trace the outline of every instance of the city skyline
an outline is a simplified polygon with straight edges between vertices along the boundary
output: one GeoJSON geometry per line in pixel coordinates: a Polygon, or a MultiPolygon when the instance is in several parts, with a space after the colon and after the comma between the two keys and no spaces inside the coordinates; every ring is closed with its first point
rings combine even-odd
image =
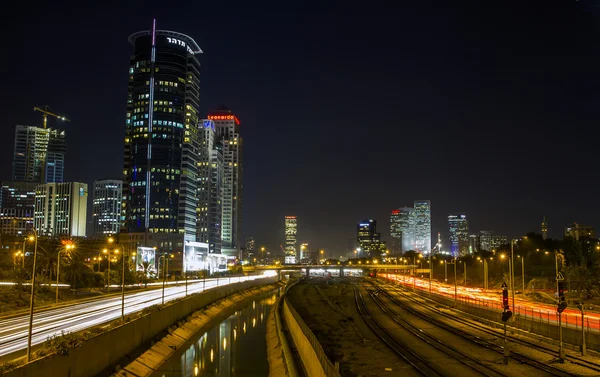
{"type": "MultiPolygon", "coordinates": [[[[576,82],[589,82],[598,54],[586,50],[589,10],[582,4],[566,4],[549,12],[559,21],[575,16],[575,30],[566,30],[538,19],[530,26],[507,5],[495,14],[483,12],[480,23],[489,22],[489,28],[451,11],[446,21],[424,25],[434,31],[397,51],[395,42],[389,51],[382,45],[368,43],[381,31],[386,42],[392,33],[381,25],[366,35],[353,35],[344,20],[359,17],[352,11],[331,21],[351,36],[326,54],[321,53],[332,34],[325,21],[336,10],[326,5],[321,16],[286,14],[288,27],[260,15],[251,23],[234,11],[231,15],[241,20],[233,31],[215,33],[213,19],[198,24],[189,17],[175,17],[175,13],[162,12],[157,21],[167,29],[179,30],[196,38],[203,48],[200,114],[206,114],[224,102],[244,120],[245,154],[244,237],[251,236],[274,251],[278,248],[280,220],[288,212],[302,217],[302,239],[327,250],[342,250],[361,218],[378,218],[383,240],[389,240],[389,211],[415,197],[428,197],[433,205],[431,238],[440,230],[447,240],[447,214],[459,211],[468,213],[470,227],[515,236],[531,231],[539,232],[541,217],[546,216],[549,237],[561,239],[565,227],[574,222],[598,227],[598,204],[594,199],[594,176],[590,184],[576,187],[564,179],[549,186],[546,181],[568,167],[573,173],[582,173],[568,161],[594,158],[591,141],[580,136],[593,128],[592,93],[589,87],[576,82]],[[370,157],[386,186],[367,200],[362,196],[374,181],[357,182],[350,169],[372,167],[357,157],[357,147],[366,141],[382,143],[370,157]],[[416,153],[412,143],[393,147],[378,136],[388,132],[386,139],[423,140],[420,160],[397,178],[386,175],[402,154],[416,153]],[[459,170],[443,159],[450,147],[467,149],[473,156],[468,158],[470,176],[463,178],[460,190],[448,185],[459,170]],[[416,56],[414,65],[403,60],[397,68],[377,73],[373,56],[397,62],[401,56],[422,49],[435,55],[434,61],[416,56]],[[518,30],[535,31],[526,41],[499,30],[497,47],[484,44],[504,16],[518,30]],[[545,60],[536,56],[559,55],[563,50],[590,58],[554,76],[558,64],[576,64],[545,60]],[[443,34],[461,20],[467,28],[482,30],[482,37],[465,42],[443,34]],[[356,62],[366,65],[364,73],[345,59],[344,51],[354,37],[364,48],[356,62]],[[279,42],[289,37],[289,45],[306,45],[306,69],[294,66],[298,54],[279,42]],[[360,94],[358,102],[345,95],[346,82],[358,82],[353,92],[385,93],[371,100],[360,94]],[[510,44],[523,58],[493,61],[504,44],[510,44]],[[273,100],[273,93],[284,88],[278,82],[291,86],[285,92],[290,101],[273,100]],[[297,33],[304,21],[313,20],[316,28],[299,37],[297,33]],[[513,75],[532,78],[523,85],[501,79],[513,75]],[[321,135],[317,139],[305,132],[313,120],[321,135]],[[555,45],[533,44],[540,35],[549,36],[555,45]],[[325,74],[342,62],[339,78],[330,78],[325,74]],[[281,36],[270,37],[271,22],[281,29],[281,36]],[[459,51],[458,56],[442,48],[446,42],[459,51]],[[326,160],[336,169],[314,169],[326,160]],[[324,143],[333,137],[342,142],[330,148],[324,143]],[[293,119],[287,117],[305,106],[308,110],[293,119]],[[402,107],[396,98],[415,97],[402,107]],[[438,110],[442,116],[425,115],[430,107],[438,110]],[[485,90],[487,84],[499,86],[496,94],[485,90]],[[290,148],[301,148],[312,153],[289,153],[290,148]],[[562,130],[573,126],[579,131],[565,135],[562,130]],[[491,135],[484,147],[474,142],[491,135]],[[375,121],[382,130],[362,126],[375,121]],[[416,175],[416,183],[397,184],[416,175]],[[446,58],[449,62],[440,66],[431,62],[446,58]],[[247,55],[249,46],[263,53],[247,55]],[[388,97],[404,82],[397,97],[388,97]],[[396,111],[371,110],[397,106],[396,111]],[[500,147],[487,149],[492,139],[500,147]],[[443,101],[430,92],[435,87],[443,101]],[[280,119],[286,119],[286,127],[280,127],[280,119]],[[351,116],[345,109],[356,108],[351,116]],[[397,123],[403,131],[393,129],[397,123]]],[[[122,124],[125,119],[126,73],[130,51],[125,36],[148,28],[156,8],[151,5],[144,11],[128,9],[114,16],[111,34],[99,33],[103,12],[95,20],[84,17],[73,26],[50,28],[43,25],[60,24],[66,16],[59,15],[51,21],[41,16],[49,9],[36,9],[23,20],[18,16],[7,25],[31,41],[66,40],[73,37],[75,42],[64,47],[40,42],[41,54],[51,57],[47,66],[34,68],[31,62],[1,62],[5,71],[18,71],[17,64],[34,73],[31,77],[7,78],[6,111],[0,115],[4,133],[12,133],[16,124],[40,125],[40,117],[31,107],[48,103],[72,119],[65,125],[68,142],[64,182],[91,182],[101,177],[120,178],[122,167],[122,124]],[[84,55],[88,41],[101,47],[113,63],[87,62],[85,68],[66,63],[84,55]],[[77,84],[77,77],[90,70],[97,72],[90,79],[96,93],[89,93],[77,84]],[[35,93],[19,88],[40,85],[35,93]],[[27,27],[36,20],[37,29],[27,27]],[[73,27],[83,31],[74,36],[73,27]]],[[[3,161],[12,160],[12,134],[1,141],[3,161]]],[[[11,164],[0,165],[0,179],[10,180],[11,164]]],[[[416,4],[405,15],[436,11],[416,4]]],[[[18,53],[26,50],[18,41],[8,41],[7,47],[18,53]]],[[[199,14],[217,14],[221,8],[215,6],[199,14]]],[[[524,14],[534,15],[534,7],[524,6],[524,14]]]]}

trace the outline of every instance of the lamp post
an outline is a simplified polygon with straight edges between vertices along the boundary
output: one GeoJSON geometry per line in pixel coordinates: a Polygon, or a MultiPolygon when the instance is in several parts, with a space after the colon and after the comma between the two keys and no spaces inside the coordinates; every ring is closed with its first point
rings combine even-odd
{"type": "Polygon", "coordinates": [[[261,247],[262,258],[263,264],[264,265],[266,265],[264,253],[265,251],[265,247],[261,247]]]}
{"type": "Polygon", "coordinates": [[[455,293],[454,298],[455,304],[455,308],[457,305],[457,261],[456,256],[453,261],[454,267],[454,277],[455,293]]]}
{"type": "MultiPolygon", "coordinates": [[[[58,291],[59,279],[60,259],[60,255],[61,251],[60,248],[57,254],[57,271],[56,290],[56,304],[58,304],[58,291]]],[[[65,246],[65,251],[69,252],[68,251],[74,248],[74,245],[70,243],[66,245],[65,246]]]]}
{"type": "Polygon", "coordinates": [[[525,291],[525,283],[524,266],[524,261],[525,257],[523,256],[518,255],[517,257],[521,259],[522,265],[522,286],[523,294],[525,291]]]}
{"type": "Polygon", "coordinates": [[[511,259],[509,264],[510,280],[511,285],[512,307],[513,311],[517,310],[516,309],[515,304],[515,298],[514,277],[514,242],[519,240],[517,239],[511,239],[511,259]]]}
{"type": "Polygon", "coordinates": [[[164,306],[164,298],[165,286],[166,276],[168,273],[168,262],[170,257],[173,257],[167,253],[163,253],[163,255],[158,259],[162,258],[163,260],[163,277],[162,296],[162,303],[164,306]]]}
{"type": "Polygon", "coordinates": [[[124,321],[124,307],[125,291],[124,286],[125,288],[125,272],[126,254],[124,248],[122,251],[122,277],[121,286],[122,300],[121,307],[122,311],[121,316],[122,321],[124,321]]]}
{"type": "Polygon", "coordinates": [[[30,236],[29,239],[31,241],[35,241],[34,248],[34,254],[32,272],[31,286],[30,307],[30,313],[28,334],[27,357],[26,359],[28,363],[31,359],[31,343],[32,339],[33,317],[34,304],[35,282],[35,275],[36,263],[37,251],[38,235],[35,229],[32,229],[34,236],[30,236]]]}
{"type": "MultiPolygon", "coordinates": [[[[321,260],[322,261],[324,260],[324,250],[320,250],[321,260]]],[[[322,265],[323,262],[321,262],[322,265]]]]}
{"type": "Polygon", "coordinates": [[[433,265],[431,257],[431,251],[429,254],[429,260],[428,262],[430,271],[429,274],[429,291],[431,294],[432,285],[432,281],[433,265]]]}

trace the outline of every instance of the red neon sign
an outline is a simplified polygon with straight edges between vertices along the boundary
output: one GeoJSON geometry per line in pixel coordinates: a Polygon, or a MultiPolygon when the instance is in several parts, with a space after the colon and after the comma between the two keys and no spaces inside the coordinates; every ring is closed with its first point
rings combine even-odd
{"type": "Polygon", "coordinates": [[[238,118],[234,115],[208,115],[208,119],[211,120],[234,120],[237,125],[240,125],[240,122],[238,118]]]}

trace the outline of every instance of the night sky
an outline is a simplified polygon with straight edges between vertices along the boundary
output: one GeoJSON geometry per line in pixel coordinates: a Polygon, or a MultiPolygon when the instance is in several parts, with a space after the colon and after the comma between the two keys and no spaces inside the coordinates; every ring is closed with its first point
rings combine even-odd
{"type": "Polygon", "coordinates": [[[550,237],[561,237],[565,225],[574,221],[599,227],[598,175],[599,43],[599,2],[566,0],[562,1],[431,2],[413,1],[385,8],[374,2],[293,2],[193,2],[131,2],[126,6],[103,2],[95,9],[85,8],[84,2],[33,6],[19,1],[1,16],[3,32],[0,95],[0,179],[10,179],[15,124],[41,124],[41,114],[32,111],[33,106],[49,105],[73,120],[68,125],[66,180],[88,182],[101,177],[121,177],[129,58],[132,50],[126,39],[133,32],[149,29],[155,16],[158,28],[174,30],[192,36],[201,47],[201,108],[204,113],[224,103],[240,118],[245,151],[243,233],[274,252],[283,240],[283,215],[298,215],[299,239],[338,257],[355,234],[357,221],[374,217],[385,239],[389,241],[389,211],[422,198],[432,201],[432,240],[440,230],[447,246],[447,213],[466,212],[471,231],[492,230],[511,237],[538,230],[543,216],[548,218],[550,237]]]}

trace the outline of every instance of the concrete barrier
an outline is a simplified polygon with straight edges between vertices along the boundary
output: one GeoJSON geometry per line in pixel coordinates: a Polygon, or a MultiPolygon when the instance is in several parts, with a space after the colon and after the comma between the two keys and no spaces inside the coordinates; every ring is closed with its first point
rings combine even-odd
{"type": "Polygon", "coordinates": [[[24,365],[5,374],[6,377],[36,377],[46,375],[72,377],[92,377],[106,370],[140,347],[148,344],[160,333],[172,325],[185,318],[191,313],[228,296],[236,292],[261,285],[276,283],[279,277],[275,276],[230,284],[214,288],[201,293],[192,295],[185,299],[165,306],[161,310],[153,312],[133,321],[100,334],[83,342],[80,347],[71,349],[68,355],[63,356],[55,354],[44,357],[24,365]]]}
{"type": "Polygon", "coordinates": [[[283,298],[283,316],[288,328],[293,341],[295,345],[307,375],[311,377],[340,377],[339,368],[335,366],[327,357],[322,347],[314,335],[285,297],[283,298]]]}

